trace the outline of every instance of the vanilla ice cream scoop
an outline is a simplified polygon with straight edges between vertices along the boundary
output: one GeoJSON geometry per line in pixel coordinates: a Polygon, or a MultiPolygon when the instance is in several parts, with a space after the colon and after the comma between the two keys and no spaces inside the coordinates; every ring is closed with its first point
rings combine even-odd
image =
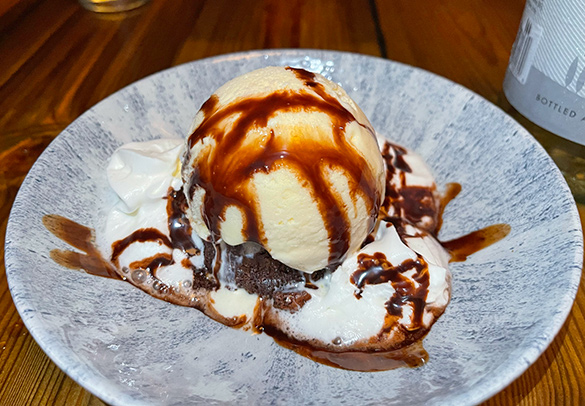
{"type": "Polygon", "coordinates": [[[183,162],[182,175],[189,208],[188,212],[193,228],[200,237],[215,242],[222,240],[231,246],[253,241],[264,247],[273,258],[292,268],[309,273],[327,267],[336,267],[347,255],[357,251],[374,226],[384,194],[385,169],[373,129],[362,111],[342,88],[322,76],[301,69],[278,67],[268,67],[245,74],[224,84],[203,105],[195,117],[183,162]]]}

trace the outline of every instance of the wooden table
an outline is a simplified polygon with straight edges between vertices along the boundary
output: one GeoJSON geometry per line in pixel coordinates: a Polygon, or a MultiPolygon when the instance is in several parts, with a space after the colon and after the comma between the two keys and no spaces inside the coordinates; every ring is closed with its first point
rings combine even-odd
{"type": "MultiPolygon", "coordinates": [[[[83,112],[108,95],[144,76],[181,63],[229,52],[268,48],[318,48],[356,52],[384,57],[426,69],[466,86],[497,105],[506,106],[501,87],[511,47],[516,34],[524,4],[521,0],[466,0],[434,1],[388,0],[316,1],[298,0],[156,0],[133,12],[114,15],[100,15],[84,10],[73,0],[1,0],[0,6],[0,235],[4,235],[8,214],[19,185],[35,160],[51,140],[83,112]]],[[[9,293],[2,260],[0,264],[0,405],[104,405],[101,401],[80,387],[55,366],[32,339],[17,313],[9,293]]],[[[579,389],[585,380],[584,341],[585,292],[582,285],[573,309],[560,333],[546,352],[519,378],[486,404],[585,404],[585,389],[579,389]]],[[[3,256],[3,239],[0,250],[3,256]]]]}

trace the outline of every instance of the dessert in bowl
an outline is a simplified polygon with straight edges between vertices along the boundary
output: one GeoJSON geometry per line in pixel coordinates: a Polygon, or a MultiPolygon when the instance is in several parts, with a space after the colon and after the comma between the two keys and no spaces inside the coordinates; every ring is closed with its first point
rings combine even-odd
{"type": "Polygon", "coordinates": [[[483,99],[447,81],[403,65],[364,56],[322,51],[278,51],[241,54],[193,63],[153,76],[128,88],[99,104],[70,126],[43,154],[22,186],[8,226],[6,256],[7,272],[15,303],[32,335],[59,366],[84,386],[111,404],[148,404],[217,401],[269,402],[290,400],[323,402],[341,396],[348,401],[396,403],[477,403],[504,387],[544,350],[562,324],[571,305],[580,275],[580,244],[579,223],[571,196],[551,161],[522,128],[483,99]],[[273,344],[272,338],[221,326],[198,312],[152,298],[126,283],[67,270],[49,258],[51,249],[71,250],[71,246],[52,236],[41,223],[44,215],[55,213],[99,230],[108,214],[103,211],[118,201],[106,181],[106,163],[115,150],[125,143],[189,134],[189,122],[196,109],[228,79],[267,65],[295,66],[322,73],[340,83],[362,108],[379,134],[418,152],[431,167],[441,192],[448,182],[460,182],[463,192],[446,207],[440,238],[447,241],[491,224],[508,223],[513,230],[504,240],[469,257],[466,262],[451,264],[453,297],[444,315],[425,338],[424,344],[431,357],[425,367],[364,374],[323,366],[273,344]],[[544,309],[533,303],[544,289],[557,299],[544,309]],[[515,297],[515,307],[500,306],[515,297]],[[541,253],[555,251],[554,259],[541,253]]]}

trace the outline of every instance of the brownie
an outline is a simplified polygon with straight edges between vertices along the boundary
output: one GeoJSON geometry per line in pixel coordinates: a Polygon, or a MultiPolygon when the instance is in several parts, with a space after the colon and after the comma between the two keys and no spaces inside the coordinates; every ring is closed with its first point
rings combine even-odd
{"type": "MultiPolygon", "coordinates": [[[[256,252],[246,253],[243,245],[232,247],[222,243],[221,248],[227,251],[223,255],[219,255],[229,262],[223,266],[228,266],[231,272],[228,282],[252,294],[256,294],[265,299],[272,299],[275,308],[293,311],[300,309],[311,297],[302,287],[312,288],[314,282],[320,279],[326,274],[327,270],[320,270],[310,275],[294,269],[272,258],[266,250],[258,246],[256,252]]],[[[202,268],[192,267],[194,279],[193,284],[193,289],[215,290],[220,286],[213,270],[213,262],[219,246],[204,240],[204,264],[202,268]]]]}

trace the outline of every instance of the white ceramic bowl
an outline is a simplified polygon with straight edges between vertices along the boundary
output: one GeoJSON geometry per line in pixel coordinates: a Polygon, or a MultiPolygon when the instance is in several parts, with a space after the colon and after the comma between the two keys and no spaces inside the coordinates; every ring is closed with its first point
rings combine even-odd
{"type": "Polygon", "coordinates": [[[261,404],[473,404],[492,396],[518,377],[545,349],[562,326],[574,300],[581,273],[582,233],[574,201],[559,171],[535,140],[519,125],[495,106],[464,88],[427,72],[386,60],[354,54],[327,51],[279,50],[233,54],[194,62],[152,75],[114,94],[85,113],[52,142],[33,167],[20,189],[11,214],[6,235],[6,268],[11,291],[19,313],[36,341],[58,366],[88,390],[112,405],[261,404]],[[341,84],[363,109],[379,133],[420,153],[434,170],[439,185],[458,181],[463,191],[446,209],[440,239],[447,240],[495,223],[508,223],[513,229],[504,240],[470,257],[466,262],[452,264],[453,281],[452,302],[423,343],[431,358],[422,368],[369,373],[340,370],[315,363],[275,344],[269,337],[226,328],[193,309],[176,306],[152,298],[131,285],[62,268],[49,258],[49,250],[70,248],[47,231],[41,221],[45,214],[58,214],[97,229],[112,196],[107,187],[104,170],[109,155],[122,143],[168,136],[185,136],[195,112],[217,87],[233,77],[266,65],[293,65],[319,72],[341,84]]]}

